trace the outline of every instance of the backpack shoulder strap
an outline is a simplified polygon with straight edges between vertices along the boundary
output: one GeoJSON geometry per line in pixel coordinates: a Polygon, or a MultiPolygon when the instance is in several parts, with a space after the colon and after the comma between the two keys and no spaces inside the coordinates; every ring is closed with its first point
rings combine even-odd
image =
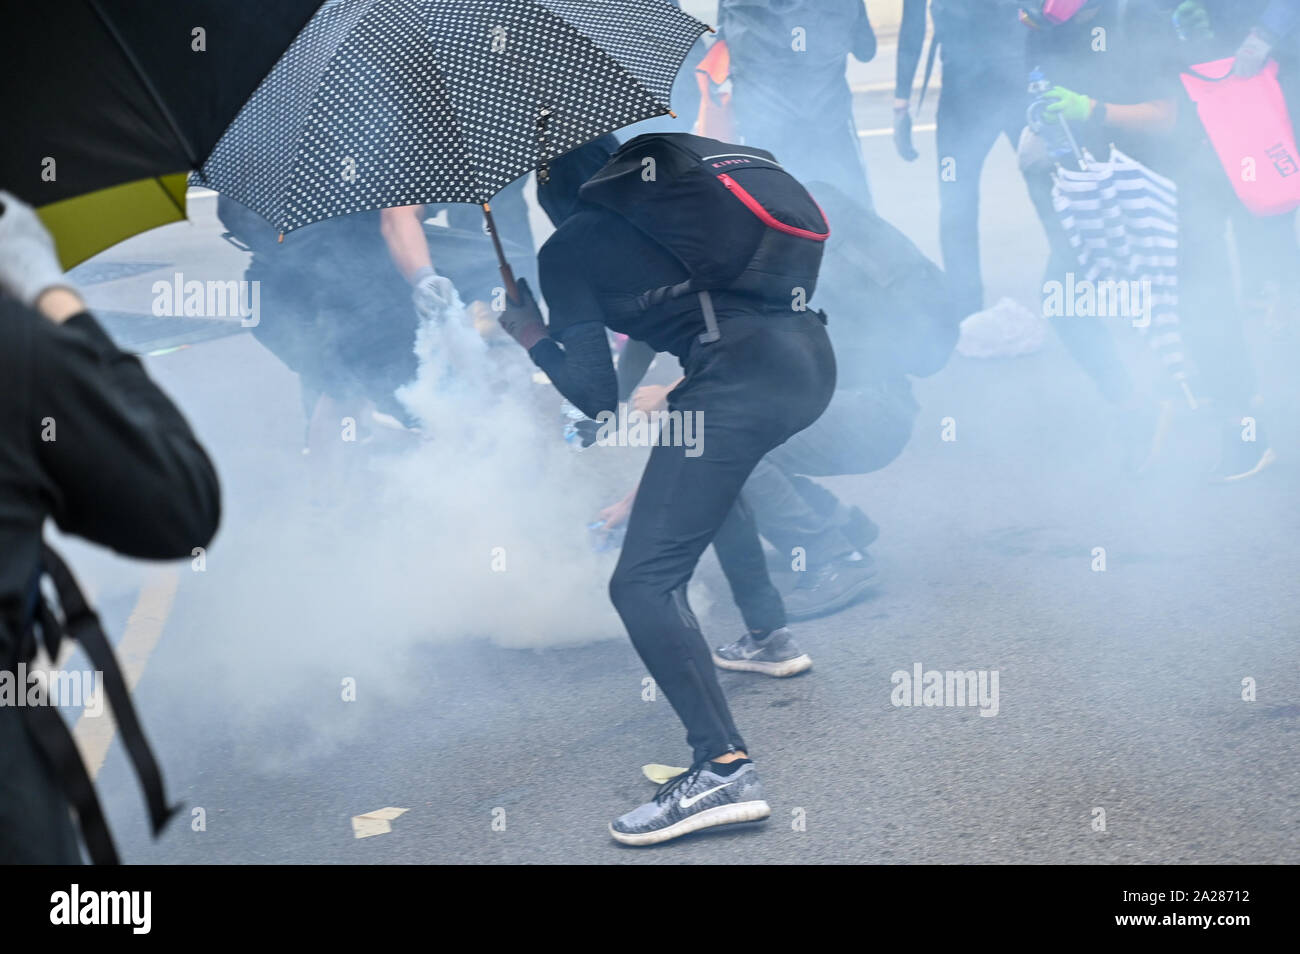
{"type": "MultiPolygon", "coordinates": [[[[42,543],[40,574],[37,578],[35,612],[31,625],[39,624],[48,654],[55,660],[63,635],[78,641],[99,674],[126,748],[146,798],[153,834],[157,835],[180,807],[167,802],[160,769],[145,737],[120,668],[96,613],[91,609],[65,562],[48,544],[42,543]],[[58,617],[39,593],[40,575],[48,575],[53,583],[62,613],[58,617]]],[[[77,813],[79,826],[93,864],[117,864],[117,855],[89,775],[67,726],[50,705],[24,707],[29,730],[52,764],[62,789],[77,813]]],[[[35,642],[29,639],[30,652],[34,654],[35,642]]]]}

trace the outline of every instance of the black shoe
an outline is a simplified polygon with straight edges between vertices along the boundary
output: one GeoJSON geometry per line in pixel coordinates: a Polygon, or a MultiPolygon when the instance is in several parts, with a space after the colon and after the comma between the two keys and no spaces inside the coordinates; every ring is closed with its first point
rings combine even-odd
{"type": "Polygon", "coordinates": [[[875,583],[875,562],[869,555],[858,553],[859,560],[841,558],[802,573],[796,586],[784,598],[787,620],[801,621],[835,613],[860,600],[875,583]]]}
{"type": "Polygon", "coordinates": [[[706,760],[663,784],[651,800],[612,822],[608,828],[613,838],[623,844],[641,846],[660,843],[708,827],[761,820],[770,816],[770,807],[764,799],[762,786],[753,762],[744,764],[730,775],[719,775],[706,760]]]}
{"type": "Polygon", "coordinates": [[[775,677],[791,676],[807,670],[812,666],[812,659],[799,648],[788,628],[782,627],[757,640],[752,633],[747,633],[738,641],[715,649],[712,654],[715,664],[722,669],[756,672],[775,677]]]}
{"type": "Polygon", "coordinates": [[[1212,481],[1224,483],[1238,481],[1257,475],[1276,460],[1276,455],[1269,445],[1260,426],[1256,427],[1253,441],[1242,440],[1242,428],[1235,424],[1225,425],[1220,459],[1212,474],[1212,481]]]}

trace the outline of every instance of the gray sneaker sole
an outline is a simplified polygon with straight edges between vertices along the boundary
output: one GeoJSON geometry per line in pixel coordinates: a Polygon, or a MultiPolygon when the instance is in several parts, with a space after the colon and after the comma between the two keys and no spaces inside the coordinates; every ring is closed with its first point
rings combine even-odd
{"type": "Polygon", "coordinates": [[[609,830],[612,837],[620,843],[633,846],[646,846],[665,842],[699,830],[717,826],[762,820],[770,816],[770,807],[766,801],[758,800],[721,805],[699,812],[665,828],[650,832],[638,833],[617,832],[611,823],[609,830]]]}
{"type": "Polygon", "coordinates": [[[713,662],[720,668],[735,671],[755,672],[778,678],[792,676],[812,668],[812,658],[806,653],[778,662],[768,662],[757,660],[729,660],[712,651],[713,662]]]}

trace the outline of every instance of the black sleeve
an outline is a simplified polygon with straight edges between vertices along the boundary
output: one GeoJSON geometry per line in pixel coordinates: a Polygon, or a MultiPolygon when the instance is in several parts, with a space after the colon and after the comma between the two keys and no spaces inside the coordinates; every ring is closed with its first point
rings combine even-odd
{"type": "Polygon", "coordinates": [[[898,35],[897,48],[895,98],[902,99],[910,99],[917,67],[920,61],[925,40],[927,0],[904,0],[902,17],[898,35]]]}
{"type": "Polygon", "coordinates": [[[854,0],[857,4],[857,18],[853,27],[852,46],[852,53],[855,59],[865,63],[873,59],[877,51],[877,39],[870,22],[865,0],[854,0]]]}
{"type": "Polygon", "coordinates": [[[626,344],[619,360],[617,369],[618,383],[618,401],[626,402],[643,378],[658,354],[649,344],[630,338],[626,344]]]}
{"type": "Polygon", "coordinates": [[[617,412],[618,383],[608,342],[603,309],[589,279],[591,264],[590,244],[600,239],[576,227],[571,219],[545,243],[539,253],[539,277],[549,316],[549,338],[543,338],[528,352],[534,363],[544,371],[563,396],[591,419],[603,411],[617,412]]]}
{"type": "Polygon", "coordinates": [[[137,359],[119,350],[90,315],[83,312],[61,325],[40,321],[32,339],[32,392],[28,406],[43,437],[36,442],[36,452],[51,500],[51,513],[60,528],[130,556],[149,559],[188,558],[194,547],[207,545],[216,532],[220,514],[219,484],[212,463],[176,407],[150,379],[137,359]]]}
{"type": "Polygon", "coordinates": [[[534,363],[546,373],[553,384],[566,399],[590,418],[595,419],[602,411],[617,412],[618,384],[604,324],[588,321],[567,327],[558,338],[543,338],[528,352],[534,363]]]}

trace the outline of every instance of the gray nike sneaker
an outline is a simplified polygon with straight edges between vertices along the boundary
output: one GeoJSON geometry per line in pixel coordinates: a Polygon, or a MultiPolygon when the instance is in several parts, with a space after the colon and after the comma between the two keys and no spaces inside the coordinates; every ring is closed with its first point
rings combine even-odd
{"type": "Polygon", "coordinates": [[[718,667],[730,670],[756,672],[775,677],[791,676],[811,668],[812,659],[798,647],[789,629],[783,627],[772,632],[761,640],[756,640],[752,634],[746,633],[739,641],[712,650],[713,660],[718,667]]]}
{"type": "Polygon", "coordinates": [[[755,821],[770,817],[770,807],[763,797],[763,790],[753,763],[744,764],[730,776],[719,775],[710,768],[710,763],[704,761],[686,772],[669,780],[659,788],[653,799],[612,822],[609,827],[610,835],[620,843],[636,846],[658,844],[708,827],[755,821]]]}

